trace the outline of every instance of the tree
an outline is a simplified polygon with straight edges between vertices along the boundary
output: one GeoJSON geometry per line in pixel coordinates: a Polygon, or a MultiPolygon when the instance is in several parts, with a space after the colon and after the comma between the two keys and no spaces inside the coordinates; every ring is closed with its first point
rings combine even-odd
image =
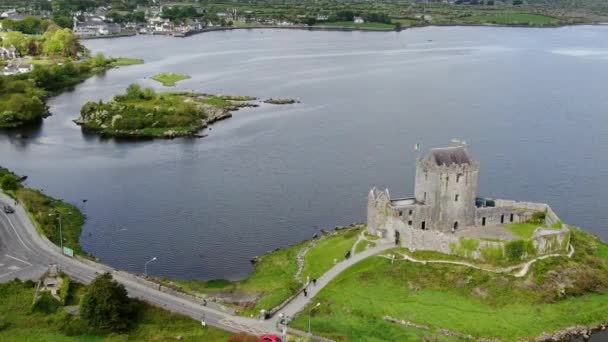
{"type": "Polygon", "coordinates": [[[521,0],[514,0],[513,3],[514,6],[522,5],[523,3],[523,1],[521,0]]]}
{"type": "Polygon", "coordinates": [[[16,31],[12,31],[6,33],[2,41],[2,46],[7,47],[14,46],[22,54],[27,53],[28,45],[30,38],[20,32],[16,31]]]}
{"type": "Polygon", "coordinates": [[[62,56],[63,57],[77,57],[79,53],[83,53],[84,49],[78,38],[71,29],[64,28],[56,30],[52,35],[47,35],[48,31],[45,33],[45,37],[51,36],[46,41],[44,45],[44,53],[49,56],[54,57],[62,56]]]}
{"type": "Polygon", "coordinates": [[[142,93],[141,86],[138,84],[132,84],[128,86],[126,93],[126,97],[129,99],[140,99],[142,95],[142,93]]]}
{"type": "Polygon", "coordinates": [[[128,297],[125,287],[113,280],[110,273],[105,273],[96,277],[87,289],[82,298],[80,306],[80,312],[82,317],[90,327],[116,332],[125,331],[130,327],[136,312],[134,304],[128,297]]]}
{"type": "Polygon", "coordinates": [[[314,17],[309,17],[306,19],[306,23],[308,26],[312,26],[316,24],[316,18],[314,17]]]}
{"type": "Polygon", "coordinates": [[[18,93],[11,94],[6,103],[6,107],[15,113],[15,118],[21,121],[31,121],[42,118],[46,112],[46,108],[44,104],[38,97],[34,96],[28,96],[24,94],[18,93]]]}
{"type": "Polygon", "coordinates": [[[15,190],[19,187],[19,183],[17,177],[11,174],[6,174],[0,181],[0,187],[4,190],[15,190]]]}

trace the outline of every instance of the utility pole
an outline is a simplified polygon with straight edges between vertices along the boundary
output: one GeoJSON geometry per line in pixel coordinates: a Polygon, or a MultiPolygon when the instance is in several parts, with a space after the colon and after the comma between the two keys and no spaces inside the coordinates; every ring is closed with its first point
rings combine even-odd
{"type": "Polygon", "coordinates": [[[308,321],[308,334],[312,336],[311,331],[311,314],[313,310],[321,305],[321,304],[319,301],[314,307],[309,310],[308,321]]]}
{"type": "Polygon", "coordinates": [[[144,273],[147,278],[147,266],[149,263],[154,261],[158,259],[155,257],[153,257],[153,258],[146,262],[144,266],[144,273]]]}

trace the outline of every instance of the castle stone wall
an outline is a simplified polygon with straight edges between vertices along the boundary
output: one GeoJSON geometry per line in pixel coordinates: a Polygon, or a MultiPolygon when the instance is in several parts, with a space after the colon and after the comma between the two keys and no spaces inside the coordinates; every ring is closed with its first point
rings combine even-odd
{"type": "Polygon", "coordinates": [[[479,165],[475,162],[468,164],[445,166],[438,166],[426,159],[419,159],[416,168],[415,193],[417,201],[432,204],[431,216],[426,219],[431,230],[451,231],[455,225],[459,227],[470,226],[474,224],[475,214],[475,201],[477,194],[479,165]]]}

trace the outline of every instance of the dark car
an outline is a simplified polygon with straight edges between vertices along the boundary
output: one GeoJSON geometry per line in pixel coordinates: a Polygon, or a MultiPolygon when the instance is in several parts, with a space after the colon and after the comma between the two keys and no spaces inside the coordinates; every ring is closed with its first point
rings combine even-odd
{"type": "Polygon", "coordinates": [[[14,209],[11,207],[7,205],[5,205],[3,209],[5,213],[10,214],[10,213],[14,213],[14,209]]]}
{"type": "Polygon", "coordinates": [[[272,334],[264,334],[258,336],[258,340],[264,342],[282,342],[282,340],[279,336],[272,334]]]}

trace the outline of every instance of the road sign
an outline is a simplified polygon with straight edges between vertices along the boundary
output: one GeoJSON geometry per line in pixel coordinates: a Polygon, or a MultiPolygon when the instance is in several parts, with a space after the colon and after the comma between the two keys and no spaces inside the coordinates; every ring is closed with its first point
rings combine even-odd
{"type": "Polygon", "coordinates": [[[74,252],[73,249],[64,246],[63,249],[63,254],[68,256],[72,257],[74,256],[74,252]]]}

